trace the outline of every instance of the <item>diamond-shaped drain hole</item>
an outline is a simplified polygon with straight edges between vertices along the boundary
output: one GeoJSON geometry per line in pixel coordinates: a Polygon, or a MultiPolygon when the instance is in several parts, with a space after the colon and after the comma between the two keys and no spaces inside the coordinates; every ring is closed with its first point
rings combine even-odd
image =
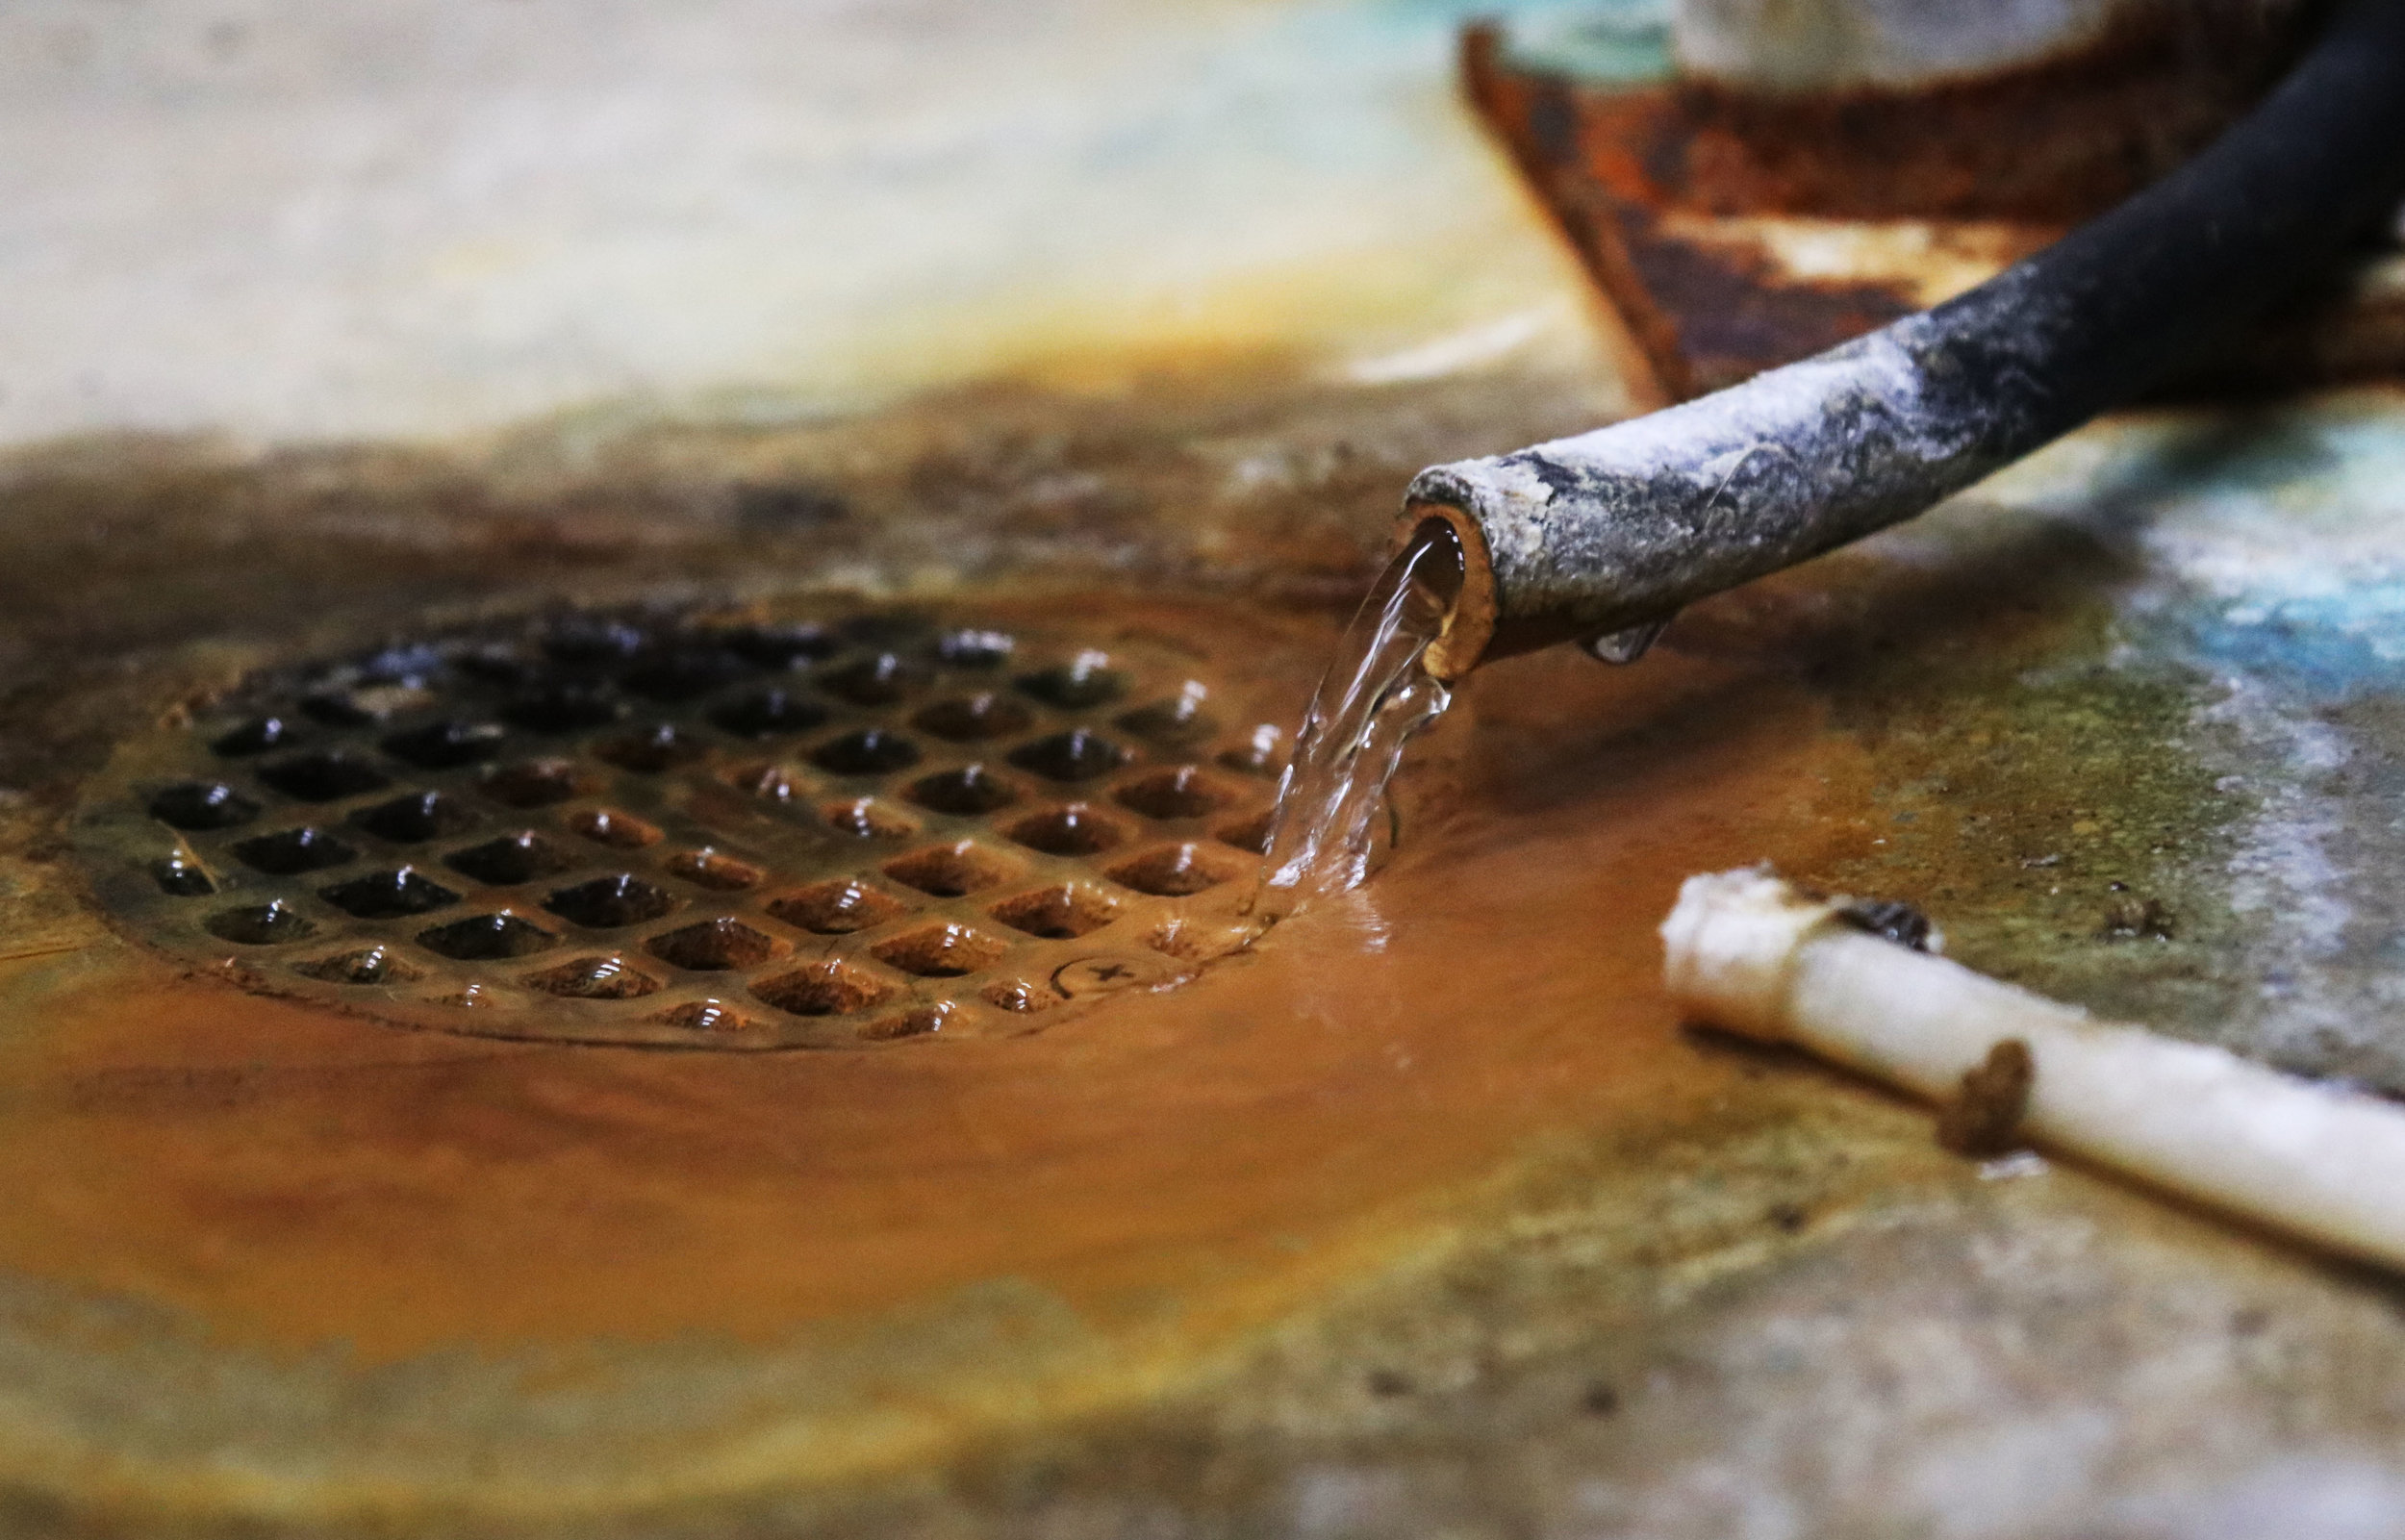
{"type": "Polygon", "coordinates": [[[1018,684],[1023,691],[1055,706],[1067,708],[1089,708],[1114,701],[1127,692],[1127,681],[1125,675],[1110,667],[1108,656],[1098,651],[1087,651],[1065,663],[1022,677],[1018,684]]]}
{"type": "Polygon", "coordinates": [[[913,802],[936,812],[960,816],[983,816],[1010,806],[1021,800],[1021,791],[1006,778],[997,775],[980,763],[924,777],[910,785],[905,795],[913,802]]]}
{"type": "Polygon", "coordinates": [[[1064,1002],[1064,996],[1049,985],[1022,978],[995,980],[980,991],[980,997],[1003,1010],[1025,1015],[1047,1011],[1064,1002]]]}
{"type": "Polygon", "coordinates": [[[1010,752],[1009,763],[1054,781],[1069,783],[1086,781],[1118,769],[1131,757],[1127,749],[1097,733],[1081,727],[1035,741],[1010,752]]]}
{"type": "Polygon", "coordinates": [[[217,887],[207,872],[179,854],[166,857],[153,864],[151,869],[154,879],[163,893],[175,897],[206,896],[215,893],[217,887]]]}
{"type": "Polygon", "coordinates": [[[294,745],[306,739],[307,733],[280,717],[266,717],[251,720],[228,731],[211,743],[211,750],[220,757],[246,757],[294,745]]]}
{"type": "Polygon", "coordinates": [[[288,876],[325,870],[349,863],[358,852],[351,846],[315,827],[304,826],[243,840],[232,847],[236,858],[253,870],[273,876],[288,876]]]}
{"type": "Polygon", "coordinates": [[[911,912],[910,906],[857,880],[838,879],[776,898],[767,905],[767,912],[779,921],[818,934],[840,935],[870,928],[911,912]]]}
{"type": "Polygon", "coordinates": [[[663,724],[609,740],[594,747],[595,757],[620,769],[646,775],[654,775],[702,759],[707,753],[707,745],[671,725],[663,724]]]}
{"type": "Polygon", "coordinates": [[[494,886],[512,886],[551,876],[574,869],[580,858],[532,831],[520,831],[457,851],[445,858],[447,866],[480,882],[494,886]]]}
{"type": "Polygon", "coordinates": [[[429,791],[407,794],[351,813],[348,823],[376,837],[397,844],[419,844],[459,834],[477,825],[482,817],[463,799],[445,793],[429,791]]]}
{"type": "Polygon", "coordinates": [[[1112,795],[1119,803],[1148,818],[1167,820],[1202,817],[1229,805],[1237,796],[1233,790],[1219,784],[1198,768],[1189,765],[1146,775],[1122,786],[1112,795]]]}
{"type": "Polygon", "coordinates": [[[723,633],[723,644],[732,651],[765,669],[787,670],[834,656],[844,650],[844,643],[832,635],[825,626],[815,622],[741,626],[723,633]]]}
{"type": "Polygon", "coordinates": [[[1189,691],[1169,699],[1156,701],[1116,718],[1116,723],[1122,730],[1176,747],[1205,742],[1217,733],[1218,721],[1202,709],[1202,694],[1189,691]]]}
{"type": "Polygon", "coordinates": [[[936,655],[943,664],[955,669],[974,670],[998,669],[1010,660],[1017,648],[1017,640],[1006,632],[974,627],[966,627],[946,632],[936,643],[936,655]]]}
{"type": "Polygon", "coordinates": [[[1215,762],[1223,768],[1255,778],[1274,779],[1280,775],[1288,761],[1290,749],[1284,734],[1275,725],[1264,724],[1255,728],[1242,745],[1224,749],[1215,756],[1215,762]]]}
{"type": "Polygon", "coordinates": [[[615,956],[595,956],[577,959],[529,975],[523,981],[531,987],[563,997],[600,1000],[622,1000],[639,998],[658,991],[661,982],[615,956]]]}
{"type": "Polygon", "coordinates": [[[662,839],[662,831],[645,820],[613,809],[589,809],[571,815],[568,826],[575,833],[598,845],[620,850],[644,848],[662,839]]]}
{"type": "Polygon", "coordinates": [[[551,626],[542,640],[542,650],[554,661],[573,666],[621,665],[645,648],[650,640],[644,629],[616,618],[570,617],[551,626]]]}
{"type": "Polygon", "coordinates": [[[791,765],[780,762],[748,762],[737,766],[726,774],[727,783],[736,789],[763,801],[774,804],[789,804],[804,801],[815,795],[816,785],[812,778],[791,765]]]}
{"type": "Polygon", "coordinates": [[[865,1042],[893,1042],[937,1034],[958,1015],[958,1008],[949,1002],[937,1002],[862,1024],[856,1031],[857,1038],[865,1042]]]}
{"type": "Polygon", "coordinates": [[[1011,840],[1048,854],[1066,857],[1086,857],[1105,852],[1124,843],[1128,838],[1127,827],[1083,803],[1075,803],[1023,819],[1007,826],[1004,831],[1011,840]]]}
{"type": "Polygon", "coordinates": [[[544,901],[543,908],[582,927],[601,929],[618,928],[662,918],[677,907],[677,899],[662,889],[629,873],[618,873],[551,892],[544,901]]]}
{"type": "Polygon", "coordinates": [[[1185,897],[1233,879],[1243,870],[1232,860],[1195,844],[1183,844],[1151,851],[1107,869],[1110,876],[1123,885],[1149,896],[1185,897]]]}
{"type": "Polygon", "coordinates": [[[406,867],[368,873],[321,890],[322,898],[355,918],[375,920],[397,919],[430,913],[458,901],[461,895],[418,874],[413,868],[406,867]]]}
{"type": "Polygon", "coordinates": [[[873,1008],[892,997],[893,988],[867,972],[831,960],[754,984],[752,994],[779,1010],[803,1017],[846,1015],[873,1008]]]}
{"type": "Polygon", "coordinates": [[[924,690],[931,680],[931,669],[900,654],[888,652],[863,658],[822,674],[815,681],[820,689],[858,706],[889,706],[924,690]]]}
{"type": "Polygon", "coordinates": [[[620,679],[626,691],[655,702],[677,703],[694,700],[750,673],[748,663],[730,650],[705,642],[688,641],[666,645],[639,654],[620,679]]]}
{"type": "Polygon", "coordinates": [[[384,713],[361,703],[348,692],[320,692],[308,695],[299,702],[299,709],[313,720],[323,725],[340,728],[370,725],[382,720],[384,713]]]}
{"type": "Polygon", "coordinates": [[[907,769],[920,762],[921,751],[906,735],[883,729],[869,728],[848,733],[820,745],[809,755],[813,763],[831,773],[849,776],[880,775],[907,769]]]}
{"type": "Polygon", "coordinates": [[[442,720],[385,738],[382,745],[385,753],[418,768],[429,770],[445,769],[491,760],[500,752],[505,731],[497,724],[457,720],[442,720]]]}
{"type": "Polygon", "coordinates": [[[295,965],[296,972],[329,983],[361,987],[406,984],[423,978],[424,971],[402,960],[392,947],[374,946],[295,965]]]}
{"type": "Polygon", "coordinates": [[[208,918],[207,929],[217,938],[244,946],[272,946],[306,940],[316,934],[317,926],[280,898],[266,903],[221,911],[208,918]]]}
{"type": "Polygon", "coordinates": [[[443,956],[463,961],[503,960],[527,956],[548,948],[558,939],[550,932],[518,916],[502,913],[470,917],[419,932],[418,944],[443,956]]]}
{"type": "Polygon", "coordinates": [[[827,827],[857,838],[890,840],[906,839],[917,832],[919,826],[909,819],[876,798],[864,797],[827,804],[823,811],[823,821],[827,827]]]}
{"type": "Polygon", "coordinates": [[[827,709],[814,700],[779,688],[770,688],[749,694],[712,712],[709,721],[722,731],[744,738],[761,739],[807,733],[821,726],[828,719],[827,709]]]}
{"type": "Polygon", "coordinates": [[[1093,888],[1072,883],[1018,896],[996,905],[989,912],[994,918],[1018,930],[1046,939],[1072,939],[1084,936],[1108,924],[1118,915],[1119,905],[1109,896],[1093,888]]]}
{"type": "Polygon", "coordinates": [[[662,1024],[697,1034],[723,1034],[751,1031],[757,1023],[726,1003],[716,999],[705,999],[681,1003],[660,1013],[652,1019],[662,1024]]]}
{"type": "Polygon", "coordinates": [[[260,804],[221,783],[187,783],[163,791],[151,799],[148,808],[150,816],[179,830],[197,832],[240,826],[259,817],[260,804]]]}
{"type": "Polygon", "coordinates": [[[1001,960],[1009,951],[1008,944],[990,934],[960,923],[942,923],[913,930],[876,944],[872,951],[879,960],[905,972],[927,977],[952,977],[979,972],[1001,960]]]}
{"type": "Polygon", "coordinates": [[[707,890],[723,893],[744,891],[758,886],[765,874],[760,868],[716,851],[705,848],[678,852],[663,864],[671,875],[707,890]]]}
{"type": "Polygon", "coordinates": [[[1008,862],[966,840],[952,846],[925,848],[884,865],[884,874],[906,886],[934,896],[953,897],[978,892],[1006,881],[1015,870],[1008,862]]]}
{"type": "Polygon", "coordinates": [[[1274,813],[1264,812],[1242,821],[1220,828],[1215,837],[1233,847],[1256,855],[1267,855],[1274,823],[1274,813]]]}
{"type": "Polygon", "coordinates": [[[311,803],[328,802],[384,789],[392,783],[390,777],[363,757],[342,752],[319,752],[300,755],[263,765],[256,772],[260,781],[290,798],[311,803]]]}
{"type": "Polygon", "coordinates": [[[1028,729],[1034,718],[1026,706],[1000,694],[989,691],[934,703],[920,711],[912,720],[915,725],[933,736],[956,743],[974,743],[1015,736],[1028,729]]]}
{"type": "Polygon", "coordinates": [[[484,778],[481,789],[487,796],[509,807],[522,810],[548,807],[585,795],[593,786],[593,778],[580,774],[573,765],[564,760],[538,760],[509,766],[494,770],[484,778]]]}
{"type": "Polygon", "coordinates": [[[651,937],[646,946],[652,954],[682,970],[708,972],[747,969],[767,962],[779,950],[775,940],[731,918],[720,917],[651,937]]]}
{"type": "MultiPolygon", "coordinates": [[[[1115,626],[1107,649],[1056,617],[1025,630],[973,616],[873,611],[732,623],[601,612],[490,623],[261,673],[140,741],[94,781],[75,838],[95,865],[93,889],[133,932],[196,969],[240,964],[225,977],[405,1024],[575,1043],[840,1048],[1027,1031],[1050,1016],[1127,993],[1101,971],[1163,986],[1242,938],[1243,903],[1286,740],[1276,727],[1300,701],[1268,701],[1197,669],[1210,649],[1115,626]]],[[[1257,656],[1259,627],[1230,615],[1221,635],[1257,656]]]]}
{"type": "Polygon", "coordinates": [[[626,708],[614,694],[605,690],[588,686],[566,685],[529,691],[511,699],[501,710],[502,718],[511,724],[532,732],[546,734],[563,734],[609,725],[619,720],[626,708]]]}

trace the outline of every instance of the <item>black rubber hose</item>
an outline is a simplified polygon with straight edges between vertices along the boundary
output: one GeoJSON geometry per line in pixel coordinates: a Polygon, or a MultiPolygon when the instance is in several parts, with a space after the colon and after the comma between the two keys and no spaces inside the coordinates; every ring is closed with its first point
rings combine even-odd
{"type": "Polygon", "coordinates": [[[1410,485],[1407,525],[1442,518],[1463,538],[1468,574],[1450,633],[1430,653],[1431,670],[1451,678],[1488,658],[1565,640],[1643,629],[1697,599],[1794,564],[1911,517],[2136,394],[2316,273],[2405,195],[2405,0],[2350,0],[2271,94],[2197,157],[2129,201],[1968,292],[1825,353],[1660,413],[1509,454],[1429,468],[1410,485]]]}

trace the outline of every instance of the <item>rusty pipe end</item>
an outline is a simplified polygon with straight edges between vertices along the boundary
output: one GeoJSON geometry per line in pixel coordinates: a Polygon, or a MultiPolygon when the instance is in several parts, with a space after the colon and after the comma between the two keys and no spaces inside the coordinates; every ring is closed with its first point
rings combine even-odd
{"type": "Polygon", "coordinates": [[[1396,526],[1396,552],[1446,536],[1458,556],[1458,580],[1449,597],[1442,631],[1422,657],[1423,667],[1436,679],[1450,684],[1482,664],[1587,635],[1595,628],[1574,615],[1543,614],[1516,619],[1506,614],[1505,581],[1499,571],[1485,522],[1472,498],[1451,500],[1425,475],[1412,488],[1396,526]]]}
{"type": "Polygon", "coordinates": [[[1483,534],[1470,514],[1443,503],[1408,500],[1397,523],[1397,552],[1448,537],[1459,555],[1458,582],[1449,599],[1441,633],[1423,654],[1422,665],[1432,677],[1451,683],[1481,662],[1491,646],[1497,624],[1497,593],[1493,567],[1483,534]]]}

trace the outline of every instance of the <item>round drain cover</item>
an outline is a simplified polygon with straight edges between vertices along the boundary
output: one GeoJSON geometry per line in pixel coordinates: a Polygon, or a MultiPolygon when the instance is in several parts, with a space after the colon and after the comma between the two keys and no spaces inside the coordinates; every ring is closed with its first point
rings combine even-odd
{"type": "Polygon", "coordinates": [[[1171,642],[872,612],[765,623],[583,616],[413,640],[342,661],[262,671],[183,723],[127,744],[87,797],[79,838],[102,901],[141,941],[267,992],[310,997],[404,1024],[508,1037],[746,1048],[818,1047],[1025,1030],[1038,1013],[1076,1000],[1173,983],[1241,943],[1275,786],[1278,735],[1171,642]]]}

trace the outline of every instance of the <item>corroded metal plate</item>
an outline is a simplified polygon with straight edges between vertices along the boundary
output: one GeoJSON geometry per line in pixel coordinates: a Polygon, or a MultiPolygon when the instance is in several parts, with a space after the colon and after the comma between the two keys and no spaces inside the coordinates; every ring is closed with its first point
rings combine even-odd
{"type": "Polygon", "coordinates": [[[507,1037],[720,1048],[827,1047],[1025,1031],[1058,1005],[1176,981],[1242,942],[1273,784],[1278,733],[1166,643],[1014,630],[893,612],[743,623],[582,615],[401,640],[348,658],[272,669],[124,747],[87,796],[78,838],[102,901],[137,939],[264,992],[304,997],[404,1024],[507,1037]]]}

